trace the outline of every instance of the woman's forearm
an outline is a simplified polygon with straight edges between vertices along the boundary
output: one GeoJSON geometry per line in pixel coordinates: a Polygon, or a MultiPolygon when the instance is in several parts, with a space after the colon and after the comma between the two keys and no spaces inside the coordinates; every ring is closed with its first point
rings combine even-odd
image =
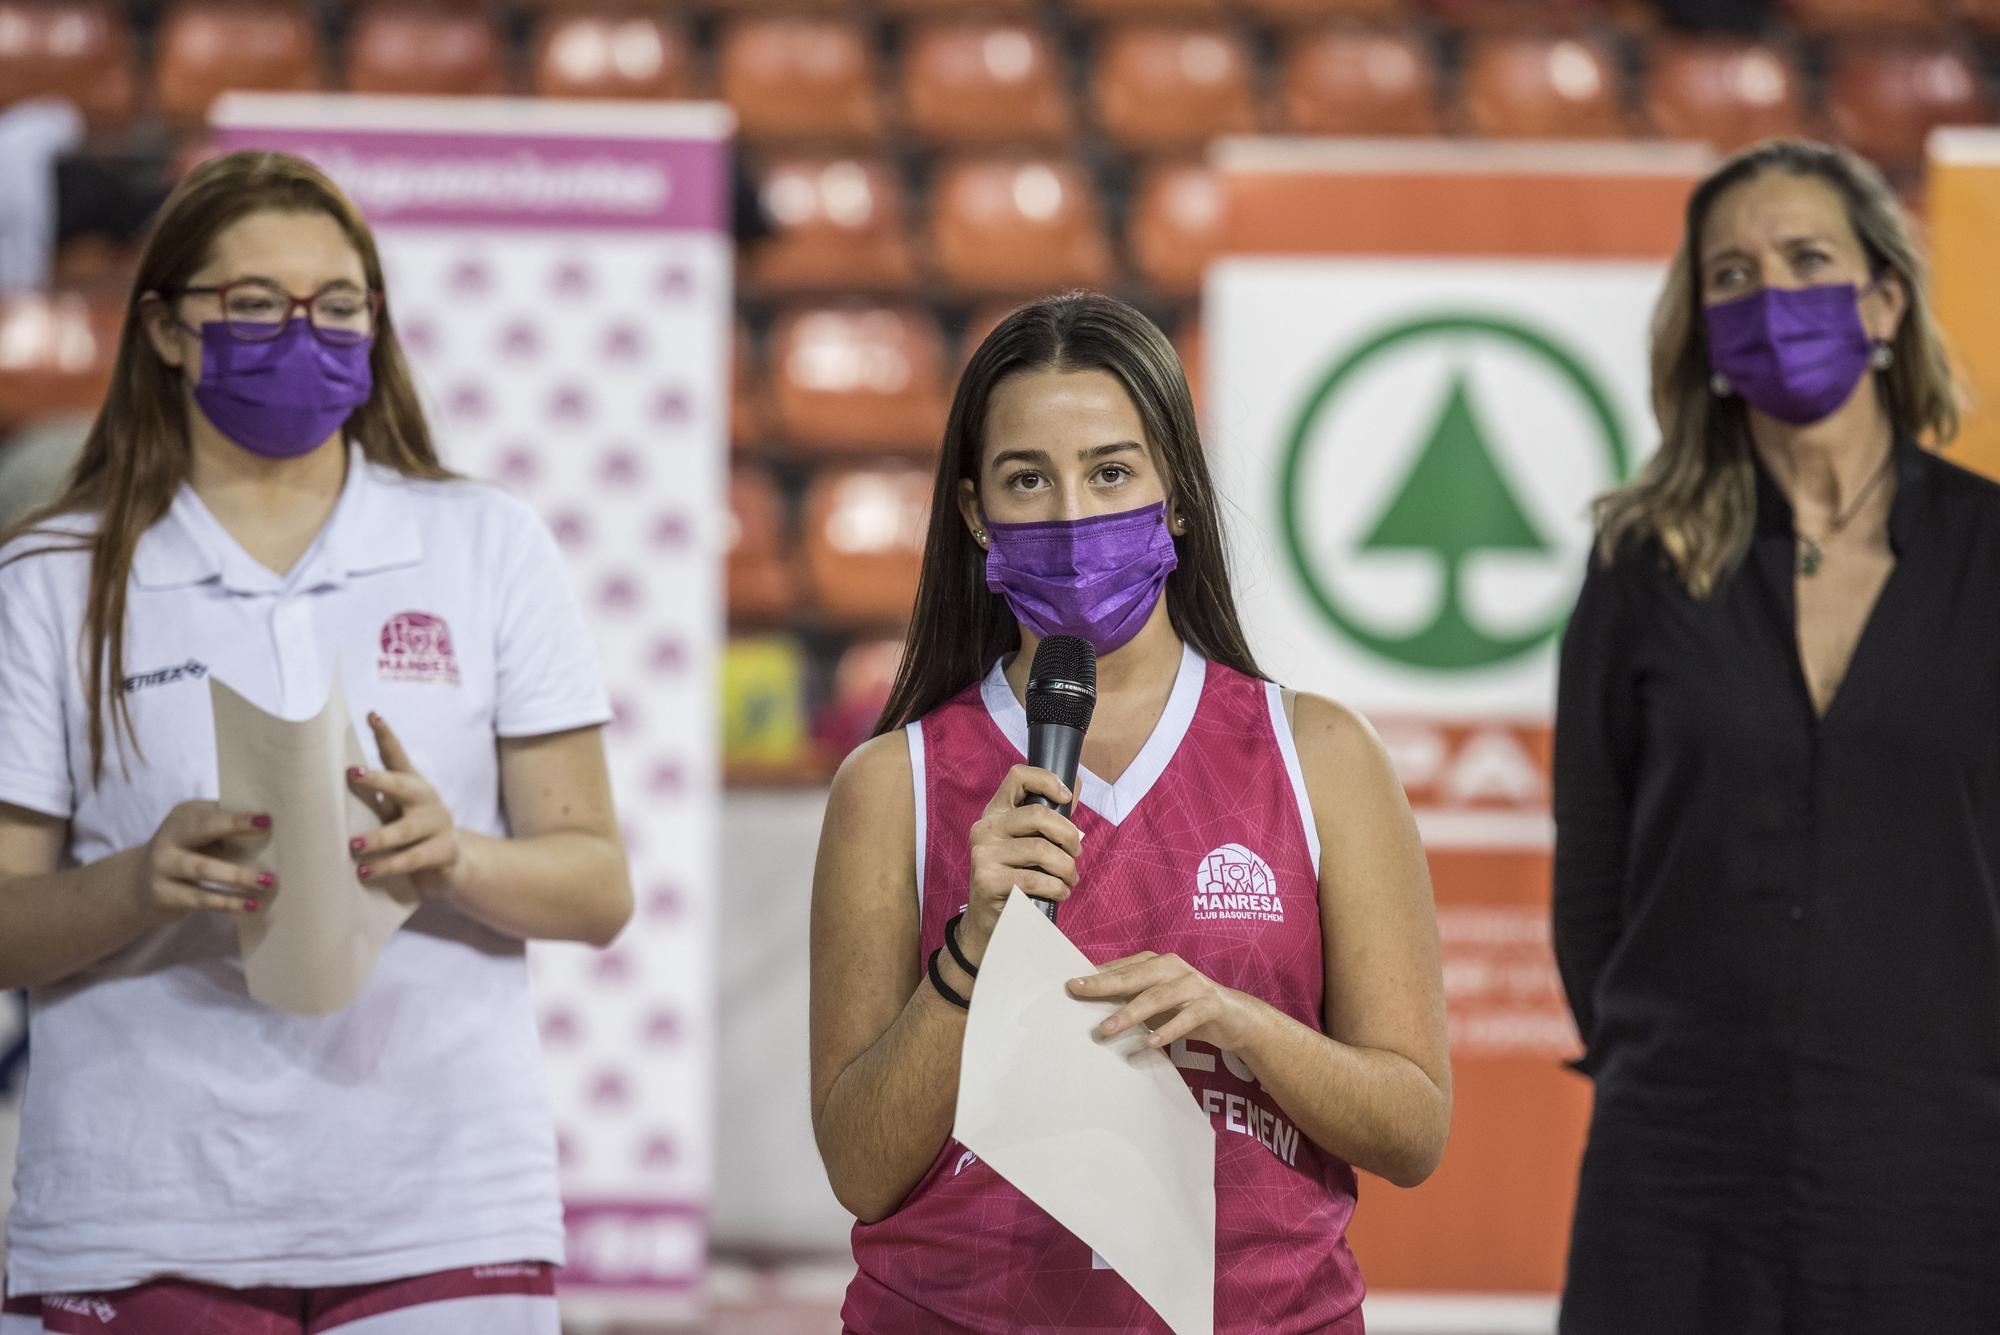
{"type": "Polygon", "coordinates": [[[160,919],[150,910],[140,889],[146,849],[142,845],[82,867],[0,880],[0,989],[39,987],[62,979],[103,960],[133,942],[160,919]]]}
{"type": "Polygon", "coordinates": [[[460,831],[461,868],[451,887],[450,901],[469,916],[503,934],[527,940],[548,939],[580,941],[599,946],[608,945],[631,916],[632,898],[626,857],[614,838],[580,831],[563,831],[513,839],[460,831]]]}
{"type": "MultiPolygon", "coordinates": [[[[950,1136],[954,1120],[966,1012],[948,1003],[924,978],[890,1027],[837,1076],[815,1118],[815,1135],[834,1191],[841,1204],[864,1222],[875,1222],[893,1212],[922,1178],[950,1136]]],[[[948,961],[940,961],[948,985],[964,996],[973,984],[948,961]]]]}
{"type": "Polygon", "coordinates": [[[1312,1142],[1351,1164],[1402,1186],[1415,1186],[1429,1176],[1442,1156],[1450,1121],[1450,1097],[1412,1060],[1396,1052],[1341,1043],[1260,1002],[1263,1018],[1256,1040],[1235,1050],[1280,1107],[1312,1142]]]}

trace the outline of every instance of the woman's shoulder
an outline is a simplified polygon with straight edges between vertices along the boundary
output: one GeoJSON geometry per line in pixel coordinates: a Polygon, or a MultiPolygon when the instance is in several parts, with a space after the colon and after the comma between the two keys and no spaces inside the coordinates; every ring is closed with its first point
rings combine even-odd
{"type": "Polygon", "coordinates": [[[482,570],[521,569],[523,562],[538,562],[555,558],[559,547],[550,527],[534,504],[496,483],[472,477],[425,478],[407,475],[380,464],[372,464],[374,481],[397,497],[427,534],[437,535],[451,549],[462,553],[482,570]]]}
{"type": "Polygon", "coordinates": [[[911,812],[914,790],[914,766],[905,729],[899,729],[872,737],[851,751],[836,770],[829,794],[825,827],[851,835],[878,828],[882,820],[907,820],[911,812]]]}
{"type": "Polygon", "coordinates": [[[0,544],[0,591],[16,598],[31,589],[47,591],[62,585],[87,581],[91,562],[91,545],[101,525],[96,514],[77,512],[57,515],[13,534],[0,544]]]}
{"type": "Polygon", "coordinates": [[[1953,460],[1936,451],[1927,451],[1937,493],[1949,505],[1967,514],[1979,523],[2000,523],[2000,483],[1953,460]]]}

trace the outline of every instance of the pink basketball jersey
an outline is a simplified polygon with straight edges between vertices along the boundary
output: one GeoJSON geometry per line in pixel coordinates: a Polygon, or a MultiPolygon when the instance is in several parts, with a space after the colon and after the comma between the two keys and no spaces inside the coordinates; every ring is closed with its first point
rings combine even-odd
{"type": "MultiPolygon", "coordinates": [[[[1058,912],[1058,925],[1090,960],[1101,962],[1143,950],[1176,953],[1221,984],[1255,995],[1315,1030],[1321,1026],[1324,967],[1317,892],[1318,846],[1279,689],[1187,652],[1156,732],[1116,784],[1080,774],[1075,821],[1085,835],[1078,888],[1058,912]]],[[[1150,1307],[1082,1243],[953,1139],[894,1215],[852,1231],[858,1270],[842,1310],[847,1329],[866,1335],[948,1332],[1167,1331],[1150,1307]]],[[[1168,1051],[1216,1130],[1217,1332],[1361,1332],[1362,1282],[1344,1236],[1357,1193],[1354,1170],[1307,1139],[1232,1053],[1186,1041],[1168,1051]]],[[[922,956],[941,945],[944,923],[967,903],[970,828],[1027,745],[1026,714],[998,669],[908,729],[915,788],[922,956]]]]}

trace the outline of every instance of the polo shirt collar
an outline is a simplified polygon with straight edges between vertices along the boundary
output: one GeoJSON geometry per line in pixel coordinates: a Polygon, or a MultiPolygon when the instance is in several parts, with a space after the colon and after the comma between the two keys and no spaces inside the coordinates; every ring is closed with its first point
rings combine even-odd
{"type": "Polygon", "coordinates": [[[234,593],[275,593],[291,588],[342,584],[350,576],[413,564],[423,557],[423,537],[420,511],[403,480],[370,464],[357,444],[349,442],[347,476],[334,509],[316,539],[289,574],[279,576],[245,552],[201,502],[189,484],[184,483],[164,517],[143,534],[134,554],[133,575],[139,586],[151,589],[182,587],[215,580],[234,593]]]}

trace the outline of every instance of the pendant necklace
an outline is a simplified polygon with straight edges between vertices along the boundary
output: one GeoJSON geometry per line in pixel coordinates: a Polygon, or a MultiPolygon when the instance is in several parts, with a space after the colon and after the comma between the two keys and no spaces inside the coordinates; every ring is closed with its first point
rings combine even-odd
{"type": "Polygon", "coordinates": [[[1803,576],[1814,576],[1822,566],[1824,558],[1823,544],[1831,541],[1854,519],[1878,486],[1889,473],[1894,459],[1893,448],[1874,475],[1845,510],[1836,514],[1822,537],[1817,539],[1801,532],[1798,536],[1803,545],[1798,557],[1797,572],[1803,576]]]}

